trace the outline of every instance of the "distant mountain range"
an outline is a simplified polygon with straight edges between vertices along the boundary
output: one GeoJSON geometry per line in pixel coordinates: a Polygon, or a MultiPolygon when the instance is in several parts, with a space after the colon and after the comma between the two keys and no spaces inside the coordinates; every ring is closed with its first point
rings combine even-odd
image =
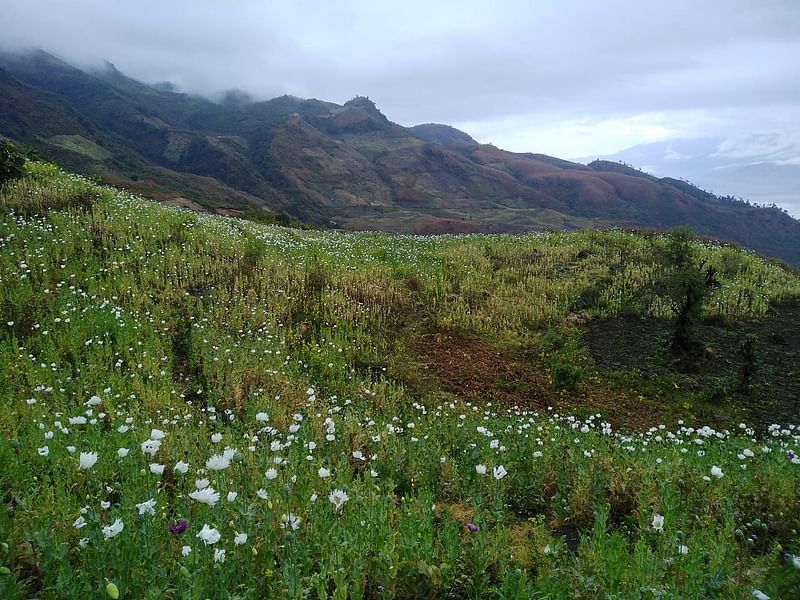
{"type": "Polygon", "coordinates": [[[688,225],[700,234],[735,242],[794,264],[800,264],[800,223],[778,208],[760,208],[722,198],[677,179],[653,176],[616,162],[601,160],[585,165],[539,154],[515,153],[478,143],[465,133],[446,125],[428,124],[405,128],[389,121],[367,97],[357,97],[343,105],[287,96],[256,103],[239,91],[226,94],[220,103],[176,92],[167,84],[150,86],[127,77],[110,64],[94,71],[83,71],[41,51],[0,55],[0,134],[36,148],[67,167],[162,200],[231,215],[253,208],[267,208],[319,226],[412,233],[474,232],[520,232],[535,229],[564,229],[613,226],[659,228],[688,225]]]}
{"type": "Polygon", "coordinates": [[[681,139],[638,145],[613,154],[575,159],[584,163],[599,159],[623,162],[649,173],[662,176],[672,173],[680,173],[682,179],[720,195],[740,197],[759,204],[782,206],[795,217],[800,217],[800,136],[769,134],[760,134],[741,137],[721,138],[681,139]]]}

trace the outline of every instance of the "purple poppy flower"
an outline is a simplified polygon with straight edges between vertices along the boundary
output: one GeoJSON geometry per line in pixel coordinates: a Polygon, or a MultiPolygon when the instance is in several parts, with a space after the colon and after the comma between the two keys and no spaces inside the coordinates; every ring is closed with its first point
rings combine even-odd
{"type": "Polygon", "coordinates": [[[188,527],[188,521],[184,519],[180,519],[175,523],[170,524],[168,528],[171,534],[177,536],[183,533],[188,527]]]}
{"type": "Polygon", "coordinates": [[[467,529],[471,532],[478,532],[480,528],[475,524],[471,522],[467,522],[467,529]]]}

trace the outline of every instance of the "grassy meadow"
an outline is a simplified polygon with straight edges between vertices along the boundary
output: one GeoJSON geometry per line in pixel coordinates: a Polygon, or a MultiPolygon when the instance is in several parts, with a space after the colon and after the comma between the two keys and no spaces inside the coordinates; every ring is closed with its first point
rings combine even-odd
{"type": "Polygon", "coordinates": [[[784,266],[733,247],[695,240],[690,252],[716,275],[703,306],[704,354],[693,371],[675,366],[664,344],[674,314],[667,236],[618,230],[425,237],[287,229],[163,206],[38,163],[27,163],[28,177],[4,185],[0,200],[0,598],[205,598],[800,598],[800,435],[797,332],[794,308],[800,300],[800,276],[784,266]],[[747,360],[737,349],[749,332],[757,342],[756,374],[746,388],[736,384],[747,360]],[[635,327],[648,327],[635,343],[622,341],[635,327]]]}

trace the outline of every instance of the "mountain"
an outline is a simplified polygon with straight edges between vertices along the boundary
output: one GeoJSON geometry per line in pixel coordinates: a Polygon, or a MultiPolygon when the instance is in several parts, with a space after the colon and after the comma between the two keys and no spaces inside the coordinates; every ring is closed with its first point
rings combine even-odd
{"type": "Polygon", "coordinates": [[[681,139],[637,145],[614,154],[575,159],[579,162],[587,162],[597,158],[610,161],[623,162],[656,175],[680,174],[681,178],[717,194],[742,198],[760,204],[784,206],[794,217],[800,217],[800,140],[797,136],[770,134],[759,134],[741,137],[721,138],[681,139]]]}
{"type": "Polygon", "coordinates": [[[615,162],[598,161],[585,165],[540,154],[514,153],[476,142],[468,135],[446,125],[428,124],[407,128],[391,122],[368,97],[357,97],[343,104],[285,96],[257,103],[235,89],[224,95],[220,103],[176,92],[171,84],[148,85],[127,77],[110,63],[91,71],[83,71],[43,51],[0,55],[0,134],[37,148],[72,169],[163,200],[226,214],[239,214],[251,208],[267,208],[319,226],[411,233],[506,232],[612,226],[658,228],[688,225],[701,234],[737,243],[800,265],[800,223],[777,208],[765,209],[720,198],[677,179],[653,177],[615,162]]]}

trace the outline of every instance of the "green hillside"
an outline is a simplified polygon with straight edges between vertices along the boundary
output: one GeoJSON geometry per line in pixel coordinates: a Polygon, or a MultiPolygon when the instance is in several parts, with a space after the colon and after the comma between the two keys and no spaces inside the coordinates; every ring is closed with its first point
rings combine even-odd
{"type": "Polygon", "coordinates": [[[286,96],[255,102],[232,91],[233,100],[220,103],[144,84],[125,76],[111,64],[94,71],[83,71],[43,51],[0,55],[0,134],[37,149],[71,169],[148,196],[227,215],[261,208],[282,213],[316,227],[415,234],[460,233],[523,233],[527,231],[619,227],[668,228],[685,225],[706,236],[735,243],[800,266],[800,222],[779,209],[758,207],[715,196],[677,179],[652,177],[615,163],[600,160],[587,166],[540,154],[510,152],[474,141],[466,134],[446,125],[428,124],[407,128],[391,122],[368,97],[357,97],[343,104],[286,96]],[[58,142],[77,136],[87,141],[80,144],[58,142]]]}
{"type": "Polygon", "coordinates": [[[28,163],[29,177],[5,184],[0,193],[0,393],[0,498],[0,592],[3,598],[327,598],[444,598],[749,597],[756,588],[774,598],[793,598],[800,589],[800,443],[797,367],[800,362],[800,276],[777,264],[735,248],[620,230],[525,234],[421,237],[286,229],[168,207],[65,173],[46,163],[28,163]],[[674,323],[675,247],[712,279],[694,332],[703,347],[689,365],[669,352],[674,323]]]}

